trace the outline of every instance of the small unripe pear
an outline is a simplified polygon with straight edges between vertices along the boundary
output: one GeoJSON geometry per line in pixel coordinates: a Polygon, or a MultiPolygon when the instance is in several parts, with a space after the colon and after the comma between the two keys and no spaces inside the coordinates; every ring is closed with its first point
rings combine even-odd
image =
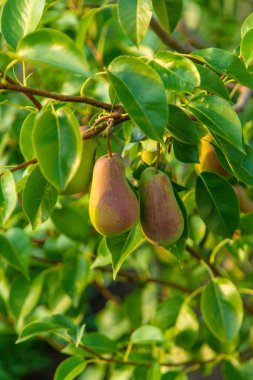
{"type": "Polygon", "coordinates": [[[251,200],[247,194],[246,190],[242,185],[238,184],[237,183],[234,187],[234,189],[237,195],[239,202],[241,212],[246,213],[253,212],[253,200],[251,200]]]}
{"type": "MultiPolygon", "coordinates": [[[[94,136],[96,137],[90,139],[84,140],[82,144],[82,148],[81,159],[78,167],[73,177],[65,189],[61,193],[61,195],[71,195],[79,193],[84,193],[88,192],[90,184],[91,184],[93,168],[94,167],[96,151],[99,141],[99,136],[94,136]]],[[[83,132],[89,127],[84,126],[80,128],[83,132]]]]}
{"type": "Polygon", "coordinates": [[[171,182],[168,176],[164,173],[160,171],[156,174],[154,168],[147,168],[142,172],[140,180],[141,222],[143,233],[149,242],[155,245],[167,246],[175,243],[179,239],[183,232],[184,228],[184,218],[175,196],[171,182]]]}
{"type": "Polygon", "coordinates": [[[198,164],[196,164],[196,168],[199,173],[206,171],[213,172],[227,178],[231,177],[230,173],[227,172],[223,167],[219,161],[214,148],[210,142],[212,141],[212,137],[210,135],[206,135],[201,141],[199,160],[201,162],[198,164]]]}
{"type": "Polygon", "coordinates": [[[95,229],[101,234],[108,237],[120,235],[134,227],[139,218],[139,204],[136,196],[130,187],[126,179],[124,166],[122,158],[119,155],[113,154],[112,157],[104,156],[100,157],[95,163],[90,194],[89,211],[91,221],[95,229]]]}

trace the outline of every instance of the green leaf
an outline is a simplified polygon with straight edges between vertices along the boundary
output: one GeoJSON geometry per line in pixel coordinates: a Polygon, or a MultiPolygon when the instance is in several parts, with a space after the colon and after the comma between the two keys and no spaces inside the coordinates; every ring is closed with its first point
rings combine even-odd
{"type": "Polygon", "coordinates": [[[51,217],[53,221],[56,226],[60,231],[71,239],[84,242],[87,238],[91,226],[89,218],[88,206],[76,201],[71,202],[63,202],[61,208],[56,208],[52,214],[51,217]]]}
{"type": "Polygon", "coordinates": [[[178,315],[175,328],[176,328],[176,339],[175,341],[177,345],[185,349],[186,350],[190,350],[195,342],[198,336],[199,326],[198,320],[195,314],[191,308],[189,307],[187,303],[184,303],[181,308],[178,315]]]}
{"type": "Polygon", "coordinates": [[[133,332],[131,336],[130,340],[132,344],[147,344],[162,343],[164,340],[161,330],[157,327],[149,325],[144,325],[146,326],[142,326],[133,332]]]}
{"type": "Polygon", "coordinates": [[[253,79],[247,69],[243,61],[232,53],[228,51],[217,48],[206,48],[208,49],[197,50],[190,54],[195,57],[201,61],[206,63],[212,68],[223,74],[227,75],[231,77],[240,83],[248,87],[253,88],[253,79]]]}
{"type": "Polygon", "coordinates": [[[39,22],[42,15],[45,3],[45,0],[7,0],[4,5],[2,12],[1,25],[1,30],[4,37],[7,42],[15,49],[20,39],[29,33],[35,30],[39,22]]]}
{"type": "Polygon", "coordinates": [[[88,259],[84,253],[80,253],[75,250],[69,250],[64,254],[63,261],[62,284],[65,291],[70,296],[73,301],[73,306],[76,307],[78,306],[82,293],[89,279],[90,271],[90,265],[88,259]]]}
{"type": "Polygon", "coordinates": [[[12,228],[5,233],[7,234],[0,233],[0,255],[12,266],[17,270],[21,272],[27,279],[28,276],[28,266],[32,250],[32,247],[29,239],[21,229],[17,228],[12,228]]]}
{"type": "Polygon", "coordinates": [[[113,270],[113,278],[115,279],[123,263],[129,255],[141,245],[145,240],[142,233],[140,225],[139,224],[130,231],[118,236],[110,238],[106,238],[106,243],[109,250],[111,254],[113,270]]]}
{"type": "Polygon", "coordinates": [[[174,138],[173,141],[173,146],[175,157],[180,161],[187,163],[198,163],[199,161],[199,154],[198,145],[196,144],[186,144],[174,138]]]}
{"type": "Polygon", "coordinates": [[[183,56],[179,54],[168,51],[159,51],[154,58],[152,65],[156,70],[160,76],[164,83],[166,89],[178,92],[190,92],[200,85],[200,76],[198,71],[196,67],[193,62],[183,56]]]}
{"type": "Polygon", "coordinates": [[[243,37],[241,42],[240,49],[240,53],[243,58],[244,58],[246,65],[247,68],[252,75],[253,69],[253,56],[252,52],[253,46],[252,40],[253,36],[253,29],[250,29],[243,37]]]}
{"type": "Polygon", "coordinates": [[[247,362],[243,363],[239,363],[236,359],[231,358],[230,361],[227,360],[223,362],[222,370],[224,377],[225,380],[252,380],[253,376],[253,363],[252,359],[247,362]]]}
{"type": "Polygon", "coordinates": [[[98,354],[102,355],[111,353],[112,354],[117,352],[118,351],[117,347],[116,342],[109,338],[105,335],[98,333],[92,333],[84,334],[84,335],[81,340],[82,344],[98,354]]]}
{"type": "Polygon", "coordinates": [[[204,89],[210,93],[213,94],[223,97],[226,100],[230,102],[229,93],[227,88],[224,83],[220,78],[219,75],[214,72],[207,67],[203,66],[199,64],[195,63],[195,65],[199,73],[200,77],[200,88],[204,89]]]}
{"type": "Polygon", "coordinates": [[[33,228],[34,229],[37,225],[45,222],[50,216],[53,211],[54,207],[56,203],[58,194],[55,188],[50,184],[47,181],[43,176],[38,165],[37,164],[28,177],[23,191],[23,195],[22,199],[23,203],[23,209],[33,228]]]}
{"type": "Polygon", "coordinates": [[[179,312],[181,308],[183,300],[183,296],[174,295],[169,298],[165,300],[158,304],[156,314],[153,323],[158,327],[163,330],[169,329],[171,327],[175,325],[177,318],[179,312]]]}
{"type": "Polygon", "coordinates": [[[88,75],[87,70],[87,65],[83,53],[76,46],[73,40],[60,31],[47,28],[48,29],[41,29],[28,35],[21,40],[18,46],[17,53],[18,57],[26,61],[36,64],[47,65],[72,72],[72,73],[81,75],[86,77],[88,75]]]}
{"type": "Polygon", "coordinates": [[[216,96],[204,96],[194,101],[190,102],[189,106],[191,111],[195,117],[207,127],[211,133],[214,133],[233,145],[236,148],[242,152],[244,152],[243,145],[241,124],[239,119],[236,113],[232,107],[228,102],[221,98],[216,96]]]}
{"type": "Polygon", "coordinates": [[[37,159],[41,170],[46,179],[59,190],[63,190],[74,175],[77,168],[80,162],[81,156],[82,143],[80,135],[78,122],[71,110],[66,107],[61,107],[54,113],[50,110],[45,111],[40,114],[35,125],[33,135],[33,141],[37,159]]]}
{"type": "Polygon", "coordinates": [[[74,379],[83,372],[86,366],[86,363],[83,358],[73,357],[69,357],[60,363],[55,372],[53,380],[70,380],[74,379]]]}
{"type": "Polygon", "coordinates": [[[176,106],[170,104],[169,109],[169,118],[168,129],[175,138],[181,142],[187,144],[198,144],[200,137],[197,127],[183,110],[176,106]]]}
{"type": "Polygon", "coordinates": [[[109,78],[113,85],[116,92],[129,115],[133,120],[149,138],[162,142],[162,139],[168,119],[168,109],[165,91],[163,84],[158,74],[146,63],[135,57],[122,56],[115,59],[110,65],[108,69],[109,78]]]}
{"type": "Polygon", "coordinates": [[[30,113],[23,122],[20,133],[20,137],[19,142],[21,151],[26,161],[33,159],[35,156],[32,139],[33,128],[35,123],[35,119],[37,114],[33,113],[30,113]]]}
{"type": "Polygon", "coordinates": [[[246,33],[250,30],[253,29],[253,13],[251,13],[246,19],[243,24],[241,28],[241,38],[243,38],[246,33]]]}
{"type": "Polygon", "coordinates": [[[111,262],[111,255],[106,243],[106,237],[102,238],[98,246],[96,259],[93,262],[91,266],[91,269],[95,269],[96,268],[106,266],[110,264],[111,262]]]}
{"type": "Polygon", "coordinates": [[[18,331],[20,331],[23,325],[25,319],[33,310],[37,304],[40,298],[42,291],[44,280],[44,279],[46,272],[44,271],[39,274],[34,280],[31,284],[30,288],[24,300],[23,299],[23,304],[19,314],[18,319],[17,325],[18,331]]]}
{"type": "Polygon", "coordinates": [[[240,229],[240,233],[242,236],[247,235],[252,235],[253,233],[253,212],[250,212],[250,213],[243,215],[240,220],[240,224],[239,229],[240,229]]]}
{"type": "Polygon", "coordinates": [[[10,171],[6,171],[0,178],[0,226],[4,225],[11,215],[14,210],[16,206],[17,200],[17,196],[16,192],[15,181],[11,172],[10,171]]]}
{"type": "Polygon", "coordinates": [[[154,9],[159,20],[164,29],[168,31],[170,33],[172,33],[176,26],[180,18],[182,12],[183,6],[183,0],[152,0],[154,9]]]}
{"type": "Polygon", "coordinates": [[[118,14],[119,22],[126,35],[138,46],[147,33],[152,15],[152,0],[118,0],[118,14]]]}
{"type": "Polygon", "coordinates": [[[213,278],[204,288],[201,299],[201,309],[205,322],[209,329],[215,337],[222,341],[231,341],[238,333],[242,323],[243,317],[243,307],[241,298],[235,286],[230,280],[223,278],[213,278]]]}
{"type": "Polygon", "coordinates": [[[18,343],[22,342],[33,337],[41,334],[42,333],[51,333],[63,330],[74,329],[75,329],[75,324],[67,317],[63,315],[51,315],[53,316],[43,318],[38,321],[35,321],[30,323],[26,325],[20,333],[17,342],[18,343]]]}
{"type": "Polygon", "coordinates": [[[203,172],[197,179],[195,193],[197,208],[200,216],[210,230],[219,236],[222,236],[231,238],[234,232],[238,228],[239,222],[239,206],[238,199],[232,187],[225,179],[218,175],[210,172],[203,172]]]}

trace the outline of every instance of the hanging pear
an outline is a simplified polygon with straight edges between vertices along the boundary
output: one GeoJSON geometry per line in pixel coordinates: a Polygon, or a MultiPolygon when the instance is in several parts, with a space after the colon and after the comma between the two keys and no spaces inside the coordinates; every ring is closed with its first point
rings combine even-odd
{"type": "Polygon", "coordinates": [[[90,218],[95,229],[101,234],[108,237],[120,235],[134,227],[138,220],[139,216],[139,205],[137,197],[131,189],[126,179],[124,166],[122,158],[118,154],[113,154],[112,157],[104,156],[101,157],[96,161],[93,172],[93,176],[90,194],[89,208],[90,218]]]}
{"type": "Polygon", "coordinates": [[[179,239],[183,232],[184,226],[184,219],[181,210],[175,197],[170,179],[166,174],[160,171],[156,173],[154,168],[150,167],[143,171],[140,180],[141,225],[144,234],[148,241],[154,245],[168,246],[174,243],[179,239]]]}

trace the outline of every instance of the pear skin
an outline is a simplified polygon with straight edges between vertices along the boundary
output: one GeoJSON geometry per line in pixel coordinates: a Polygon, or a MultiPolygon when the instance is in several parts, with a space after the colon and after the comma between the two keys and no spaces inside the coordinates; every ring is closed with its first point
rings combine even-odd
{"type": "Polygon", "coordinates": [[[230,173],[227,172],[223,167],[219,161],[214,148],[209,142],[213,141],[212,140],[211,136],[207,134],[201,141],[199,160],[201,162],[198,164],[196,164],[196,168],[199,173],[204,172],[202,171],[207,171],[216,173],[226,178],[227,178],[231,177],[230,173]]]}
{"type": "Polygon", "coordinates": [[[158,245],[165,246],[173,244],[179,239],[183,232],[184,228],[184,218],[176,199],[170,179],[166,174],[160,171],[156,174],[154,168],[147,168],[142,172],[140,180],[140,191],[141,213],[141,224],[143,232],[148,241],[154,245],[158,245]]]}
{"type": "MultiPolygon", "coordinates": [[[[71,195],[79,193],[84,193],[88,192],[90,184],[91,184],[93,168],[94,167],[96,151],[99,141],[99,137],[95,136],[94,138],[88,139],[83,141],[82,146],[82,150],[80,163],[76,171],[74,176],[71,180],[67,186],[61,193],[61,195],[71,195]]],[[[86,127],[83,127],[80,129],[85,130],[86,127]]]]}
{"type": "Polygon", "coordinates": [[[239,202],[241,212],[246,213],[248,213],[253,212],[253,199],[252,201],[246,192],[246,189],[241,185],[240,184],[236,184],[234,187],[234,189],[237,195],[239,202]]]}
{"type": "Polygon", "coordinates": [[[136,196],[130,187],[126,179],[124,166],[122,158],[118,155],[114,154],[111,158],[107,156],[100,157],[95,163],[90,194],[89,211],[91,221],[95,229],[101,234],[108,237],[117,236],[129,230],[135,226],[139,218],[139,203],[136,196]]]}

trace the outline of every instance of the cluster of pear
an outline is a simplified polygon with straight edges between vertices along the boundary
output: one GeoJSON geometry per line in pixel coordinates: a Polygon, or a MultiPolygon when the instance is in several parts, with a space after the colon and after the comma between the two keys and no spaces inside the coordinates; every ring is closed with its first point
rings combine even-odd
{"type": "Polygon", "coordinates": [[[97,139],[84,140],[82,157],[80,165],[74,177],[64,192],[64,194],[72,194],[80,192],[85,192],[91,183],[89,206],[89,212],[91,221],[95,229],[101,234],[108,237],[112,237],[117,236],[132,229],[140,220],[143,232],[147,240],[152,244],[165,246],[173,244],[179,239],[183,232],[184,226],[184,219],[180,208],[177,202],[170,179],[165,173],[152,167],[145,168],[140,176],[139,193],[140,201],[128,182],[125,173],[125,169],[123,161],[120,155],[116,154],[101,156],[94,164],[97,145],[97,139]]]}
{"type": "MultiPolygon", "coordinates": [[[[199,159],[200,163],[196,165],[196,170],[200,173],[204,171],[208,171],[216,173],[227,179],[231,179],[231,174],[226,171],[221,164],[217,156],[214,148],[212,144],[211,145],[212,139],[211,135],[206,135],[201,141],[199,159]]],[[[243,213],[253,212],[253,201],[248,195],[246,190],[244,186],[240,184],[235,184],[233,187],[237,195],[239,201],[240,209],[243,213]]]]}

